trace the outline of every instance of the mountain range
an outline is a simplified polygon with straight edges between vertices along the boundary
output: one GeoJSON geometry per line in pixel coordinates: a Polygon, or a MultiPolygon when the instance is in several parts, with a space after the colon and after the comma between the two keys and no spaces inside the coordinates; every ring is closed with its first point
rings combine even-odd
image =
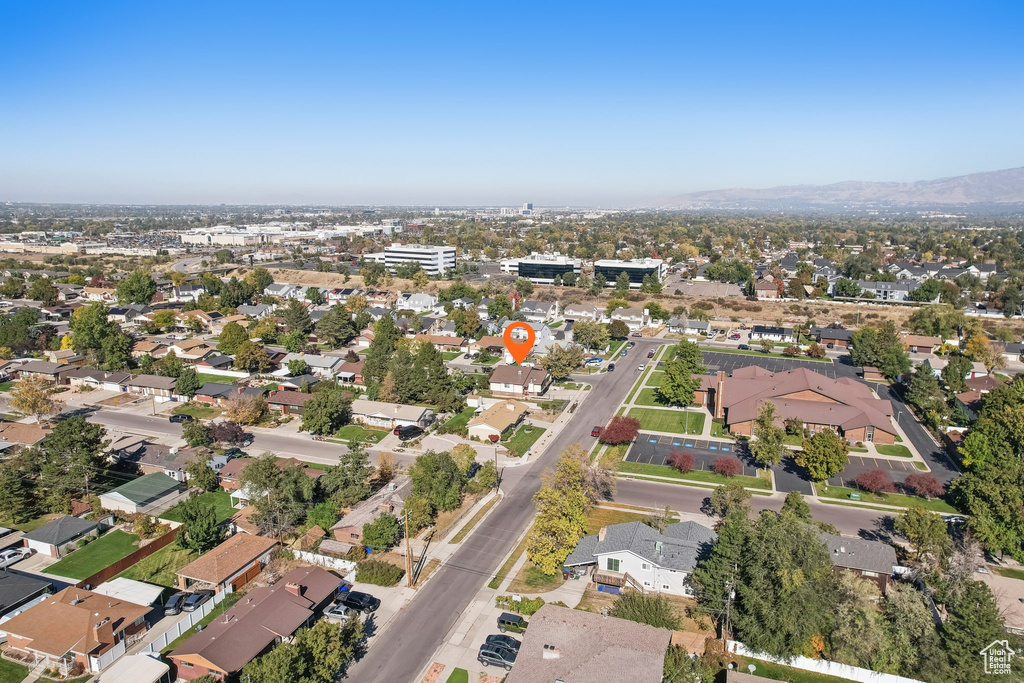
{"type": "Polygon", "coordinates": [[[995,205],[1024,204],[1024,166],[1011,169],[971,174],[934,180],[910,182],[878,182],[848,181],[825,185],[783,186],[765,189],[727,189],[698,192],[676,195],[665,201],[664,207],[689,208],[775,209],[816,206],[830,207],[995,205]]]}

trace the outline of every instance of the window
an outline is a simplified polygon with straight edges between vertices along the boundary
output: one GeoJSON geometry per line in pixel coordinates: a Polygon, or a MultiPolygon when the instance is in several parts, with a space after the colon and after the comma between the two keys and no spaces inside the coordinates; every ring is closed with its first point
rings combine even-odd
{"type": "Polygon", "coordinates": [[[620,562],[618,559],[608,558],[607,561],[607,570],[612,571],[619,572],[620,562]]]}
{"type": "Polygon", "coordinates": [[[195,666],[191,663],[186,661],[181,660],[177,660],[176,664],[180,667],[188,668],[192,668],[195,666]]]}
{"type": "Polygon", "coordinates": [[[646,571],[650,569],[650,565],[647,563],[642,563],[641,565],[641,569],[646,571]]]}
{"type": "Polygon", "coordinates": [[[869,577],[876,577],[880,575],[878,574],[880,573],[871,571],[863,570],[862,572],[862,576],[869,577]]]}
{"type": "Polygon", "coordinates": [[[662,590],[669,590],[670,588],[671,587],[667,584],[662,584],[662,590]]]}
{"type": "Polygon", "coordinates": [[[646,587],[651,587],[652,583],[648,581],[644,581],[643,584],[646,587]]]}

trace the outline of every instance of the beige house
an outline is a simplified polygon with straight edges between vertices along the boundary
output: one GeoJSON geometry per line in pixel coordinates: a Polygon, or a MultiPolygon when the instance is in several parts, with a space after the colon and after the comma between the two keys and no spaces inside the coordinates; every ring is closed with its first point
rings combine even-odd
{"type": "Polygon", "coordinates": [[[521,422],[529,410],[524,403],[513,400],[506,400],[494,404],[471,419],[468,424],[468,435],[482,440],[495,442],[500,439],[501,435],[510,430],[514,430],[521,422]]]}

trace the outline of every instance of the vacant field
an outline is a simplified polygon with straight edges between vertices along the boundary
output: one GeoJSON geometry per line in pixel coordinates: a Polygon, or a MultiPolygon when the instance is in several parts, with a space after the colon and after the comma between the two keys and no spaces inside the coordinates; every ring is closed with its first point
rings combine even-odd
{"type": "Polygon", "coordinates": [[[44,570],[45,573],[82,580],[89,577],[138,549],[139,536],[118,530],[114,530],[72,553],[44,570]]]}
{"type": "Polygon", "coordinates": [[[175,572],[198,557],[187,549],[181,548],[172,543],[140,561],[120,574],[119,577],[171,587],[175,587],[176,579],[175,572]]]}

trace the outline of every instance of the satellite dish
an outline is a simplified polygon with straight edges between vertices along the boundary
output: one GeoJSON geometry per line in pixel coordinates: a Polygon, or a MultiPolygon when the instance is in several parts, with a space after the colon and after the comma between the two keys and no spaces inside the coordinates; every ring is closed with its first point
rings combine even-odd
{"type": "Polygon", "coordinates": [[[748,664],[748,670],[751,675],[753,674],[757,667],[753,664],[748,664]]]}

